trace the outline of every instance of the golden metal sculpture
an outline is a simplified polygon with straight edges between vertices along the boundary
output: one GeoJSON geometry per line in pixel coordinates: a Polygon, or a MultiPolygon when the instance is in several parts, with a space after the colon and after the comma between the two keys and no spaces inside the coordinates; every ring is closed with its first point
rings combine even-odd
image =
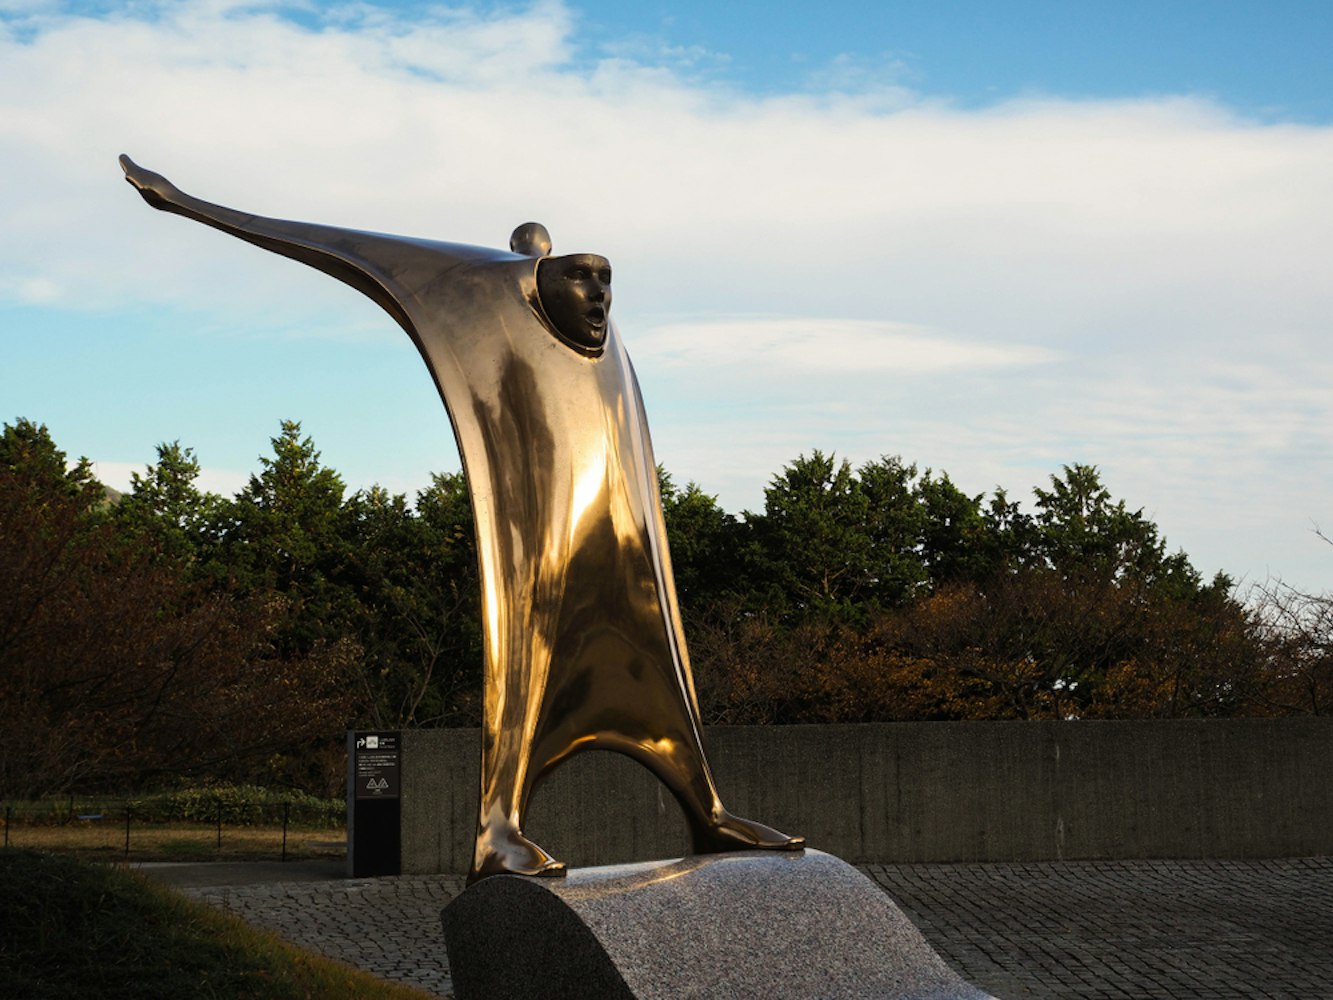
{"type": "Polygon", "coordinates": [[[763,848],[798,851],[805,841],[730,814],[721,802],[704,753],[698,707],[674,587],[647,421],[634,372],[611,317],[611,268],[604,258],[590,254],[551,257],[546,229],[531,222],[514,231],[509,252],[258,217],[198,200],[122,155],[126,178],[154,208],[180,214],[323,271],[371,297],[403,327],[421,352],[450,414],[470,490],[478,537],[485,657],[484,717],[479,818],[470,881],[496,873],[563,874],[564,866],[521,833],[527,805],[540,781],[575,752],[596,749],[620,752],[642,763],[668,787],[684,810],[696,853],[763,848]]]}

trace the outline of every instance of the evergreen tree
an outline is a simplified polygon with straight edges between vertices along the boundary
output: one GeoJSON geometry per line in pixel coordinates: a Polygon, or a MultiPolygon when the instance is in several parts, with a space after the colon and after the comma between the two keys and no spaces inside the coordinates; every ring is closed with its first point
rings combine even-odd
{"type": "Polygon", "coordinates": [[[0,434],[0,470],[12,485],[49,495],[76,498],[88,507],[103,499],[105,489],[94,478],[91,465],[85,457],[70,466],[64,452],[57,447],[46,426],[21,417],[12,424],[5,424],[0,434]]]}
{"type": "Polygon", "coordinates": [[[1154,575],[1161,566],[1165,549],[1155,525],[1143,516],[1142,510],[1129,511],[1124,501],[1113,502],[1095,466],[1076,464],[1063,467],[1063,476],[1051,476],[1051,490],[1034,489],[1038,513],[1035,520],[1039,553],[1050,567],[1066,577],[1099,578],[1110,581],[1129,575],[1142,580],[1154,575]]]}
{"type": "Polygon", "coordinates": [[[878,607],[903,606],[916,597],[927,581],[928,570],[923,551],[924,539],[929,527],[928,512],[922,504],[916,466],[904,463],[898,456],[886,456],[876,461],[867,463],[859,469],[859,488],[865,499],[866,532],[867,540],[864,599],[878,607]]]}
{"type": "Polygon", "coordinates": [[[658,467],[659,486],[677,592],[683,611],[687,618],[704,612],[709,605],[744,594],[750,589],[741,559],[747,527],[720,507],[715,496],[705,493],[695,482],[689,482],[683,489],[676,486],[669,473],[658,467]]]}
{"type": "Polygon", "coordinates": [[[174,441],[157,445],[158,462],[142,473],[132,473],[131,491],[120,499],[115,510],[116,519],[126,528],[157,547],[167,557],[191,565],[210,551],[216,542],[216,531],[222,500],[218,495],[200,491],[195,483],[201,469],[192,449],[174,441]]]}
{"type": "Polygon", "coordinates": [[[320,454],[310,437],[302,437],[300,422],[284,420],[278,437],[271,439],[273,457],[261,456],[262,472],[251,477],[230,511],[236,525],[232,536],[244,549],[242,564],[248,563],[250,570],[279,592],[297,591],[315,584],[330,554],[340,547],[341,508],[346,485],[337,473],[320,465],[320,454]]]}
{"type": "Polygon", "coordinates": [[[480,718],[481,666],[479,592],[471,511],[463,476],[433,476],[431,486],[418,493],[415,512],[402,497],[375,488],[352,496],[344,512],[349,521],[347,559],[336,580],[355,594],[356,606],[348,625],[363,650],[365,703],[368,721],[377,728],[449,724],[476,724],[480,718]]]}
{"type": "Polygon", "coordinates": [[[969,496],[957,488],[945,472],[936,477],[928,469],[915,485],[914,493],[919,509],[921,543],[920,558],[933,588],[964,581],[978,582],[991,576],[997,569],[997,542],[982,505],[982,496],[969,496]]]}
{"type": "Polygon", "coordinates": [[[848,462],[817,451],[790,462],[765,490],[765,506],[762,520],[747,516],[755,524],[763,555],[762,572],[775,586],[789,617],[813,614],[839,616],[855,615],[857,602],[866,595],[875,578],[870,565],[871,539],[868,528],[869,501],[848,462]]]}
{"type": "Polygon", "coordinates": [[[336,574],[347,558],[346,518],[343,513],[344,482],[336,472],[323,466],[312,439],[301,435],[300,422],[282,421],[280,435],[272,439],[273,457],[260,457],[262,469],[232,502],[219,508],[221,545],[218,572],[226,572],[231,584],[246,592],[271,592],[288,606],[288,624],[278,637],[284,651],[306,654],[317,647],[351,639],[346,629],[355,598],[336,583],[336,574]]]}

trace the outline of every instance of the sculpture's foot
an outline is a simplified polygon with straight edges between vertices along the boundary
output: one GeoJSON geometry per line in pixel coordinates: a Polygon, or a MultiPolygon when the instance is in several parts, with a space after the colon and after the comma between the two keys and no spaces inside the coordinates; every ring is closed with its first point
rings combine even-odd
{"type": "Polygon", "coordinates": [[[558,877],[566,875],[566,864],[554,859],[536,844],[515,831],[500,837],[488,837],[484,844],[479,842],[473,868],[467,880],[468,885],[488,876],[502,874],[551,877],[558,877]]]}
{"type": "Polygon", "coordinates": [[[724,811],[720,820],[694,833],[694,848],[697,853],[718,853],[731,851],[766,850],[799,851],[805,847],[805,837],[787,835],[762,824],[739,817],[724,811]]]}

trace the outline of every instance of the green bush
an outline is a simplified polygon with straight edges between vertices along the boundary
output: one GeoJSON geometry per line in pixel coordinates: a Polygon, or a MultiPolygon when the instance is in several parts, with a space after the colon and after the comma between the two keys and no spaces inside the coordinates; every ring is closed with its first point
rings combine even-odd
{"type": "Polygon", "coordinates": [[[220,806],[223,823],[233,825],[271,825],[282,821],[284,803],[288,804],[290,822],[297,825],[338,826],[345,820],[345,803],[341,800],[324,800],[299,791],[248,786],[219,786],[200,788],[188,788],[135,799],[129,803],[134,816],[146,822],[216,822],[220,806]]]}
{"type": "Polygon", "coordinates": [[[227,785],[211,787],[190,787],[129,797],[96,796],[47,799],[12,804],[13,817],[16,822],[37,825],[56,825],[83,816],[100,816],[107,820],[123,820],[127,807],[135,823],[164,823],[179,822],[212,823],[217,822],[220,805],[222,823],[231,826],[277,825],[283,821],[284,803],[289,810],[288,819],[293,826],[318,827],[340,827],[345,820],[345,803],[339,799],[322,799],[298,790],[227,785]]]}

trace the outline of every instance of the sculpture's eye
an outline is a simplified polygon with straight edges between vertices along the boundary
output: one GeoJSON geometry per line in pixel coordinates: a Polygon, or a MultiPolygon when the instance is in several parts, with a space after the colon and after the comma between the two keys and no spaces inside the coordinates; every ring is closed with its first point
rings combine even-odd
{"type": "Polygon", "coordinates": [[[608,285],[611,283],[611,272],[609,268],[606,268],[599,271],[598,277],[601,282],[608,285]]]}
{"type": "Polygon", "coordinates": [[[570,273],[571,280],[580,281],[588,280],[590,273],[587,268],[580,267],[573,269],[570,273]]]}

